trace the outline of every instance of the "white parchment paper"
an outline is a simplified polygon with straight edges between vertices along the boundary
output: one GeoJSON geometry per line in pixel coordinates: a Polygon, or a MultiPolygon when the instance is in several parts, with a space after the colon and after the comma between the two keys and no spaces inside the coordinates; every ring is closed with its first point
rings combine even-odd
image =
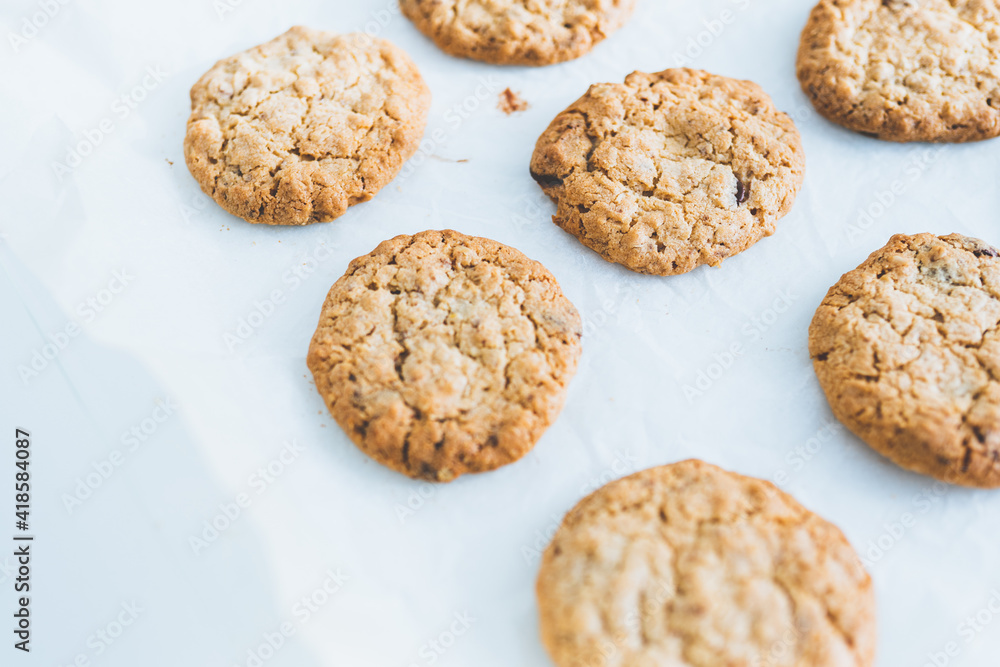
{"type": "MultiPolygon", "coordinates": [[[[879,665],[996,665],[1000,646],[1000,494],[945,487],[895,468],[836,425],[811,370],[806,347],[807,324],[827,287],[897,232],[967,233],[998,244],[1000,151],[995,141],[963,146],[890,145],[848,133],[817,117],[798,88],[793,69],[798,37],[811,4],[806,0],[642,0],[631,24],[579,61],[541,69],[503,68],[448,58],[419,34],[388,0],[171,0],[5,0],[0,13],[0,453],[0,546],[13,534],[13,430],[26,427],[33,435],[33,651],[23,656],[5,630],[0,665],[295,666],[549,665],[538,639],[534,584],[539,554],[567,508],[601,483],[641,468],[694,456],[779,483],[806,505],[839,525],[867,561],[879,596],[879,665]],[[327,414],[303,362],[323,297],[350,260],[388,238],[429,228],[453,228],[513,245],[551,268],[588,323],[583,360],[561,418],[526,459],[495,473],[430,487],[383,469],[354,448],[327,414]],[[549,222],[553,208],[529,177],[527,166],[536,139],[553,117],[594,83],[683,64],[758,82],[799,124],[809,162],[804,190],[774,236],[718,268],[667,279],[639,276],[605,262],[549,222]],[[292,230],[249,225],[225,213],[202,194],[183,164],[182,147],[191,84],[216,60],[274,37],[299,23],[340,32],[366,28],[409,51],[435,93],[425,146],[395,182],[336,222],[292,230]],[[497,96],[508,85],[530,103],[529,110],[508,117],[496,109],[497,96]]],[[[0,549],[0,615],[14,613],[13,562],[6,547],[0,549]]]]}

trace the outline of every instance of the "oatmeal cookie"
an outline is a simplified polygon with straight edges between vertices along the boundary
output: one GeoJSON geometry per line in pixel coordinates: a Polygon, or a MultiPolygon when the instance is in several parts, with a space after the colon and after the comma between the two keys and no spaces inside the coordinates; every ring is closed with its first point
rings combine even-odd
{"type": "Polygon", "coordinates": [[[704,264],[715,266],[774,232],[776,222],[790,210],[804,178],[804,155],[798,132],[789,116],[776,110],[770,98],[755,84],[688,69],[672,69],[654,74],[634,72],[621,84],[598,84],[556,118],[538,140],[531,162],[531,175],[559,208],[552,221],[608,260],[638,272],[659,275],[682,274],[704,264]]]}
{"type": "Polygon", "coordinates": [[[384,242],[370,254],[354,260],[346,273],[330,290],[308,353],[308,366],[332,415],[357,446],[377,461],[413,478],[445,482],[467,473],[489,471],[522,458],[559,414],[581,351],[582,320],[553,277],[542,265],[503,244],[450,231],[429,231],[384,242]]]}
{"type": "Polygon", "coordinates": [[[897,235],[828,291],[809,328],[809,350],[817,376],[836,417],[871,447],[904,468],[948,482],[975,487],[1000,487],[1000,298],[1000,257],[995,249],[979,240],[954,234],[941,237],[923,233],[915,236],[897,235]]]}
{"type": "Polygon", "coordinates": [[[542,639],[558,667],[665,665],[704,667],[770,665],[777,667],[868,667],[873,664],[876,644],[874,592],[871,581],[843,533],[767,482],[731,473],[700,461],[692,460],[645,470],[605,486],[581,501],[565,518],[544,555],[537,584],[542,639]]]}
{"type": "Polygon", "coordinates": [[[369,200],[396,176],[404,162],[416,152],[423,134],[431,95],[417,68],[405,53],[390,43],[361,34],[337,35],[296,26],[272,41],[218,62],[191,89],[192,110],[183,147],[188,168],[205,192],[229,212],[250,222],[277,225],[300,225],[329,221],[344,214],[351,205],[369,200]]]}

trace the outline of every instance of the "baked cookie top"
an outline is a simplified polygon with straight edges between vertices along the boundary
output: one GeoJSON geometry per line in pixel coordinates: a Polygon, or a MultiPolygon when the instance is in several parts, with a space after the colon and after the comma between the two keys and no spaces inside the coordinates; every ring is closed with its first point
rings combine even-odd
{"type": "Polygon", "coordinates": [[[566,61],[582,56],[610,34],[623,26],[633,12],[636,0],[477,0],[399,0],[402,11],[420,30],[448,54],[503,65],[519,65],[540,66],[566,61]]]}
{"type": "Polygon", "coordinates": [[[559,207],[553,221],[605,258],[639,272],[660,275],[682,274],[704,264],[715,266],[774,232],[776,221],[790,210],[804,177],[804,155],[798,132],[789,116],[776,110],[771,100],[757,84],[690,69],[670,69],[654,74],[634,72],[621,84],[597,84],[558,116],[538,140],[531,162],[531,175],[559,207]]]}
{"type": "Polygon", "coordinates": [[[953,483],[976,487],[1000,487],[1000,297],[1000,255],[983,241],[954,234],[941,237],[920,233],[914,236],[898,235],[830,289],[816,313],[809,330],[809,349],[817,376],[836,417],[874,449],[905,468],[953,483]]]}
{"type": "Polygon", "coordinates": [[[370,254],[356,259],[329,292],[308,355],[308,365],[330,412],[358,447],[382,464],[412,477],[445,482],[466,473],[492,470],[522,458],[559,414],[581,351],[581,318],[547,269],[514,249],[488,239],[471,237],[449,231],[429,231],[384,242],[370,254]]]}
{"type": "Polygon", "coordinates": [[[803,89],[821,114],[844,127],[890,141],[939,141],[960,142],[990,138],[1000,134],[1000,5],[994,0],[821,0],[813,10],[802,34],[796,68],[803,89]]]}
{"type": "Polygon", "coordinates": [[[843,533],[767,482],[731,473],[701,461],[691,460],[649,469],[611,483],[580,501],[567,515],[543,557],[537,584],[542,639],[556,665],[563,667],[597,664],[607,667],[646,665],[684,665],[690,667],[718,667],[722,665],[772,665],[776,667],[859,667],[873,665],[876,640],[874,595],[870,579],[843,533]]]}
{"type": "Polygon", "coordinates": [[[361,34],[337,35],[296,26],[274,40],[216,63],[191,89],[192,109],[184,145],[187,166],[206,194],[212,196],[224,209],[250,222],[283,225],[301,225],[332,220],[357,203],[367,201],[396,176],[403,163],[418,149],[430,103],[430,93],[415,65],[404,52],[388,42],[361,34]]]}

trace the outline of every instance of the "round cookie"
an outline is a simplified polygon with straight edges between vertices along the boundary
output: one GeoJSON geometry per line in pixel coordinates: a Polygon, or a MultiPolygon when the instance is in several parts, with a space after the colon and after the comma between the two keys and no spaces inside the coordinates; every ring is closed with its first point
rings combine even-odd
{"type": "Polygon", "coordinates": [[[830,289],[814,317],[809,330],[809,349],[817,377],[836,417],[867,444],[902,467],[959,485],[989,488],[1000,487],[1000,285],[1000,257],[997,250],[979,240],[954,234],[941,237],[920,233],[914,236],[898,235],[830,289]]]}
{"type": "Polygon", "coordinates": [[[183,147],[188,168],[205,192],[229,212],[255,224],[298,225],[329,221],[345,213],[348,207],[368,200],[396,176],[404,162],[418,150],[430,104],[430,93],[415,65],[404,52],[388,42],[359,34],[341,36],[296,26],[274,40],[216,63],[191,89],[192,110],[183,147]]]}
{"type": "Polygon", "coordinates": [[[634,72],[621,84],[597,84],[556,118],[538,140],[531,162],[531,175],[559,208],[552,221],[608,260],[638,272],[659,275],[677,275],[705,264],[715,266],[774,232],[776,221],[790,210],[804,177],[804,155],[798,132],[789,116],[778,111],[758,85],[689,69],[670,69],[654,74],[634,72]]]}
{"type": "Polygon", "coordinates": [[[580,501],[566,516],[543,557],[537,585],[542,640],[558,667],[664,665],[715,667],[723,665],[770,665],[774,667],[865,667],[873,664],[876,641],[874,595],[871,581],[843,533],[767,482],[731,473],[701,461],[693,460],[649,469],[611,483],[580,501]]]}
{"type": "Polygon", "coordinates": [[[803,89],[822,116],[849,129],[892,141],[933,141],[962,142],[991,138],[1000,134],[1000,4],[995,0],[823,0],[813,9],[802,35],[797,60],[797,73],[803,89]]]}
{"type": "Polygon", "coordinates": [[[542,1],[510,0],[482,0],[472,3],[461,0],[400,0],[401,11],[427,36],[448,54],[502,65],[543,66],[577,58],[588,52],[598,43],[624,25],[634,10],[636,0],[546,0],[542,1]]]}
{"type": "Polygon", "coordinates": [[[523,458],[558,415],[580,356],[582,326],[580,316],[547,269],[514,249],[488,239],[471,237],[449,231],[428,231],[383,242],[371,254],[355,259],[329,292],[308,355],[308,366],[332,415],[358,447],[380,463],[411,477],[446,483],[465,473],[490,471],[523,458]]]}

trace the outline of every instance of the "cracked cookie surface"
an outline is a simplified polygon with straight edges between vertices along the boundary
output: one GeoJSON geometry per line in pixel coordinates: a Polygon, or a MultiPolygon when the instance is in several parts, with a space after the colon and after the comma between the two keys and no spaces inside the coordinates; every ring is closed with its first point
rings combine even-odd
{"type": "Polygon", "coordinates": [[[672,69],[654,74],[634,72],[621,84],[598,84],[558,116],[538,140],[531,162],[531,175],[559,208],[552,221],[608,260],[638,272],[659,275],[682,274],[704,264],[715,266],[774,232],[776,221],[790,210],[804,177],[804,156],[798,132],[789,116],[776,110],[770,98],[755,84],[688,69],[672,69]]]}
{"type": "Polygon", "coordinates": [[[183,147],[188,168],[205,192],[227,211],[255,224],[298,225],[330,221],[344,214],[351,205],[367,201],[396,176],[405,161],[416,152],[424,130],[431,95],[415,65],[404,52],[388,42],[361,34],[337,35],[296,26],[274,40],[216,63],[191,89],[192,110],[183,147]]]}
{"type": "Polygon", "coordinates": [[[445,482],[464,474],[492,470],[523,458],[558,415],[580,356],[582,324],[578,312],[563,294],[554,277],[539,263],[498,242],[445,230],[398,237],[380,244],[371,254],[356,259],[329,292],[307,358],[317,387],[332,415],[358,447],[379,462],[410,477],[445,482]]]}
{"type": "Polygon", "coordinates": [[[936,141],[961,142],[991,138],[1000,134],[1000,4],[994,0],[822,0],[813,10],[802,34],[797,61],[797,73],[803,89],[821,114],[846,128],[891,141],[936,141]]]}
{"type": "Polygon", "coordinates": [[[566,516],[543,557],[537,584],[542,639],[558,667],[664,665],[715,667],[723,665],[771,665],[775,667],[860,667],[872,665],[876,643],[874,594],[870,578],[841,532],[768,482],[731,473],[701,461],[691,460],[643,471],[611,483],[579,502],[566,516]]]}
{"type": "Polygon", "coordinates": [[[1000,487],[1000,284],[1000,259],[996,250],[979,240],[954,234],[941,237],[921,233],[914,236],[897,235],[831,288],[816,313],[809,330],[809,349],[818,379],[836,417],[872,448],[904,468],[956,484],[987,488],[1000,487]]]}
{"type": "Polygon", "coordinates": [[[400,6],[404,14],[441,49],[450,55],[474,59],[494,64],[540,66],[566,61],[582,56],[626,22],[634,10],[635,0],[400,0],[400,6]]]}

